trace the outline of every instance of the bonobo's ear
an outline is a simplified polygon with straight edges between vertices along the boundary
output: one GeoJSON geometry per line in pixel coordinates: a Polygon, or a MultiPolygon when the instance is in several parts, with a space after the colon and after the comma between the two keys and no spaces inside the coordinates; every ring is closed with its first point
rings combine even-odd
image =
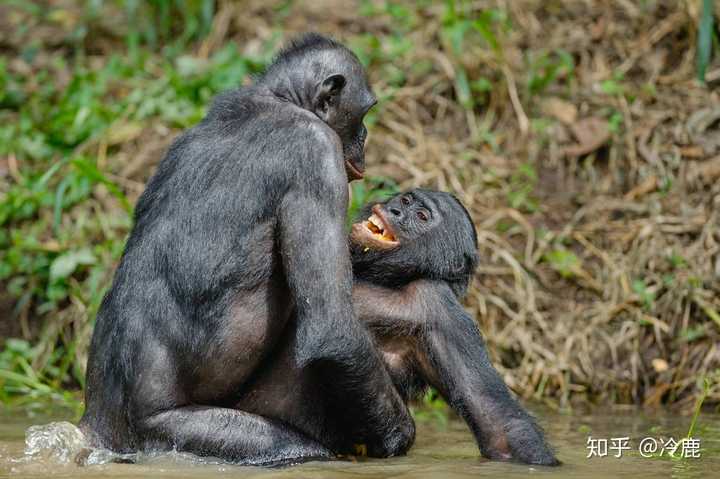
{"type": "Polygon", "coordinates": [[[346,80],[344,76],[340,74],[335,74],[326,78],[318,87],[315,98],[315,112],[322,120],[327,122],[329,118],[329,110],[333,100],[345,86],[346,80]]]}

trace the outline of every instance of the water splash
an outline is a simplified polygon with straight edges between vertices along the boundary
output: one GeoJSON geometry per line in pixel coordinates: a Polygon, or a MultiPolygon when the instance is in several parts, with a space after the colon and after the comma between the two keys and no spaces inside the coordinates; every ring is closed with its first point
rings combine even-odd
{"type": "Polygon", "coordinates": [[[88,447],[84,434],[74,425],[65,421],[60,422],[54,422],[43,425],[37,425],[29,427],[26,431],[25,446],[25,455],[34,459],[41,459],[50,460],[61,463],[68,463],[75,460],[75,457],[82,451],[88,447]]]}
{"type": "Polygon", "coordinates": [[[25,457],[19,460],[20,463],[38,462],[68,465],[74,463],[80,466],[102,465],[112,463],[123,463],[152,464],[158,462],[184,464],[211,465],[220,465],[224,462],[214,458],[201,458],[192,454],[173,451],[141,453],[119,453],[103,448],[94,448],[89,445],[83,432],[77,426],[65,421],[32,426],[26,430],[25,447],[25,457]]]}

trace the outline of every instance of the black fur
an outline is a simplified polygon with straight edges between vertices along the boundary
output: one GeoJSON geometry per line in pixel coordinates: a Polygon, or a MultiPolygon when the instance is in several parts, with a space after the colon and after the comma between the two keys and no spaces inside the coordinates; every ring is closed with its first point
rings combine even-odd
{"type": "MultiPolygon", "coordinates": [[[[539,427],[515,400],[490,362],[482,337],[474,322],[459,303],[460,292],[468,285],[477,261],[475,229],[465,208],[450,194],[425,190],[414,190],[403,195],[414,198],[404,206],[400,195],[384,203],[385,218],[392,219],[399,245],[394,250],[381,252],[354,231],[351,237],[355,278],[353,301],[358,317],[370,328],[397,390],[405,401],[415,398],[429,385],[435,387],[470,427],[484,457],[546,465],[558,464],[539,427]],[[426,208],[435,218],[424,225],[411,221],[407,214],[417,213],[418,208],[426,208]],[[396,207],[398,215],[389,212],[396,207]]],[[[292,358],[299,337],[296,329],[291,324],[272,358],[238,398],[237,408],[263,416],[276,418],[305,430],[321,430],[325,443],[347,448],[353,443],[346,424],[345,405],[322,389],[318,371],[296,366],[292,358]]],[[[374,205],[368,205],[360,219],[365,219],[374,205]]],[[[333,373],[326,369],[321,374],[333,373]]]]}
{"type": "Polygon", "coordinates": [[[351,266],[344,228],[348,178],[360,175],[364,166],[362,118],[375,101],[359,61],[347,48],[318,35],[308,35],[291,44],[253,85],[220,95],[202,122],[179,137],[170,148],[137,204],[134,225],[112,285],[99,310],[89,353],[85,412],[80,425],[95,444],[121,452],[174,449],[250,464],[275,464],[330,457],[340,449],[324,440],[322,427],[289,424],[232,407],[256,374],[264,368],[291,323],[296,338],[290,360],[294,366],[309,371],[332,371],[332,375],[318,375],[318,386],[345,408],[348,442],[365,443],[373,456],[402,454],[412,442],[415,433],[411,417],[384,368],[367,329],[356,320],[351,301],[351,266]]]}
{"type": "Polygon", "coordinates": [[[415,398],[427,384],[434,386],[471,428],[483,455],[489,458],[544,465],[559,465],[537,424],[512,396],[490,361],[483,339],[474,321],[464,310],[459,301],[465,293],[478,263],[476,230],[467,209],[453,196],[443,192],[415,189],[396,196],[380,205],[368,205],[361,211],[359,220],[364,220],[374,211],[382,215],[391,228],[399,244],[393,249],[375,249],[352,229],[351,252],[355,282],[353,298],[358,315],[372,330],[396,386],[405,400],[415,398]]]}
{"type": "Polygon", "coordinates": [[[312,54],[316,53],[321,50],[326,49],[332,50],[345,48],[344,46],[333,39],[317,33],[310,32],[293,39],[278,52],[268,71],[272,71],[272,68],[278,68],[295,57],[312,54]]]}

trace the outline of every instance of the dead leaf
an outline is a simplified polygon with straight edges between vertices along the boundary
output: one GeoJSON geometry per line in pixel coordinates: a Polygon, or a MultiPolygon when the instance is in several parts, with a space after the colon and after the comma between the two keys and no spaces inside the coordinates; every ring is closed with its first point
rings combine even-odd
{"type": "Polygon", "coordinates": [[[663,382],[657,384],[648,391],[645,395],[644,406],[647,407],[659,407],[663,396],[670,389],[671,385],[667,383],[663,382]]]}
{"type": "Polygon", "coordinates": [[[610,138],[611,134],[607,120],[597,117],[588,117],[569,126],[578,143],[565,148],[565,155],[574,157],[588,154],[596,150],[605,144],[610,138]]]}
{"type": "Polygon", "coordinates": [[[578,111],[574,104],[571,103],[556,97],[552,97],[544,100],[541,107],[544,114],[551,116],[563,123],[569,126],[577,120],[578,111]]]}
{"type": "Polygon", "coordinates": [[[686,128],[694,143],[702,147],[704,151],[709,154],[713,154],[720,150],[720,129],[717,128],[718,121],[720,121],[720,107],[716,106],[712,106],[695,111],[688,119],[686,123],[686,128]]]}
{"type": "Polygon", "coordinates": [[[139,137],[144,127],[141,123],[135,122],[124,122],[126,123],[121,123],[110,128],[107,137],[107,144],[111,146],[128,142],[133,140],[139,137]]]}
{"type": "Polygon", "coordinates": [[[687,180],[692,183],[696,183],[713,184],[720,176],[720,156],[717,156],[705,162],[694,162],[688,169],[687,180]]]}
{"type": "Polygon", "coordinates": [[[40,244],[42,250],[52,252],[58,252],[61,250],[61,246],[59,242],[57,240],[51,239],[40,244]]]}
{"type": "Polygon", "coordinates": [[[22,177],[20,173],[17,159],[13,153],[7,157],[7,162],[8,170],[12,178],[18,183],[22,183],[22,177]]]}
{"type": "Polygon", "coordinates": [[[641,197],[656,190],[658,186],[658,179],[656,175],[651,175],[643,180],[640,184],[636,186],[624,195],[626,200],[633,200],[637,198],[641,197]]]}
{"type": "Polygon", "coordinates": [[[652,365],[656,372],[660,373],[668,370],[669,366],[666,360],[665,360],[661,358],[656,358],[651,361],[652,365]]]}
{"type": "Polygon", "coordinates": [[[705,155],[704,149],[700,146],[692,145],[694,146],[681,147],[680,152],[683,157],[690,158],[703,158],[705,155]]]}

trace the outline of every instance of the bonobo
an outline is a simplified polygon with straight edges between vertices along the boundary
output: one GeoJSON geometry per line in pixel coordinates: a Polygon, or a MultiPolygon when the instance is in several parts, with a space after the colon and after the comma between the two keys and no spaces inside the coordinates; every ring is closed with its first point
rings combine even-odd
{"type": "MultiPolygon", "coordinates": [[[[405,401],[415,398],[428,384],[435,387],[470,427],[484,456],[489,458],[544,465],[559,464],[532,417],[518,404],[490,362],[483,340],[474,322],[459,303],[467,288],[478,261],[476,233],[468,212],[455,197],[447,193],[417,189],[397,196],[384,203],[366,207],[361,214],[362,220],[353,225],[350,239],[354,276],[353,299],[357,316],[370,327],[396,386],[405,401]]],[[[344,406],[327,400],[313,373],[294,366],[292,354],[298,340],[292,327],[288,327],[275,356],[239,396],[237,407],[286,421],[317,438],[322,430],[323,443],[334,450],[348,445],[342,427],[332,426],[343,418],[344,406]]]]}
{"type": "Polygon", "coordinates": [[[291,356],[292,364],[315,377],[327,400],[343,406],[343,429],[348,444],[366,443],[369,455],[382,456],[402,454],[414,440],[414,424],[384,365],[367,328],[357,320],[351,303],[352,271],[344,224],[347,207],[347,181],[363,176],[365,129],[362,118],[376,102],[358,59],[345,47],[318,34],[308,34],[291,43],[252,85],[217,96],[204,120],[174,141],[137,203],[133,228],[111,286],[100,307],[89,352],[85,414],[79,423],[93,444],[121,452],[174,449],[246,464],[279,464],[332,456],[344,448],[327,449],[316,430],[233,407],[254,376],[267,367],[291,319],[295,341],[291,356]]]}
{"type": "Polygon", "coordinates": [[[465,311],[459,301],[464,296],[478,261],[476,231],[467,210],[455,197],[447,193],[417,189],[397,196],[386,203],[365,208],[361,218],[368,218],[352,226],[351,250],[355,282],[353,298],[357,314],[372,330],[396,385],[406,401],[429,384],[436,388],[458,414],[468,423],[484,456],[493,459],[508,459],[532,464],[555,465],[559,464],[532,417],[518,404],[491,363],[484,342],[474,321],[465,311]]]}

